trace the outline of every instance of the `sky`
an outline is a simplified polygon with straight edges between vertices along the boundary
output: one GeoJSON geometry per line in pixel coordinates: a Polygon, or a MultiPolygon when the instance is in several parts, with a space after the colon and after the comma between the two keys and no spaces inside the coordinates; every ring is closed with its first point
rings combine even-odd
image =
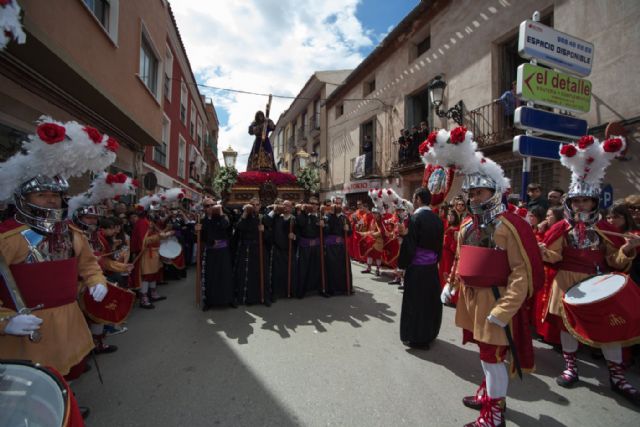
{"type": "MultiPolygon", "coordinates": [[[[295,97],[314,71],[355,68],[402,19],[418,4],[418,0],[172,0],[171,5],[197,82],[205,86],[234,89],[262,94],[269,93],[295,97]]],[[[207,88],[200,85],[199,91],[208,98],[212,99],[220,121],[218,147],[220,162],[223,166],[221,151],[231,146],[239,153],[237,165],[238,171],[244,171],[253,140],[247,131],[256,111],[265,109],[268,97],[207,88]]],[[[290,99],[273,98],[270,117],[275,121],[291,103],[290,99]]]]}

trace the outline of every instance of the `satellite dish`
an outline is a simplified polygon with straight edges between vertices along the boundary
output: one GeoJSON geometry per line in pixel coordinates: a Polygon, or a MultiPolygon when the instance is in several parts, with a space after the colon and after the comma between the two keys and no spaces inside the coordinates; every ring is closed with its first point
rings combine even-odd
{"type": "Polygon", "coordinates": [[[144,177],[143,182],[144,188],[147,190],[151,191],[155,189],[157,185],[158,181],[156,175],[152,172],[148,172],[144,177]]]}

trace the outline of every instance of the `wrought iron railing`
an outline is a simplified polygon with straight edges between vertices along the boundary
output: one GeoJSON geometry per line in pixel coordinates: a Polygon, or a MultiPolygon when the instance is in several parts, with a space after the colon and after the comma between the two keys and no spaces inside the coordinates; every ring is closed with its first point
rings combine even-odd
{"type": "Polygon", "coordinates": [[[508,115],[502,102],[495,101],[489,104],[483,105],[473,110],[469,111],[469,129],[474,133],[474,137],[478,144],[479,148],[492,146],[504,143],[510,141],[518,132],[513,125],[513,114],[508,115]]]}

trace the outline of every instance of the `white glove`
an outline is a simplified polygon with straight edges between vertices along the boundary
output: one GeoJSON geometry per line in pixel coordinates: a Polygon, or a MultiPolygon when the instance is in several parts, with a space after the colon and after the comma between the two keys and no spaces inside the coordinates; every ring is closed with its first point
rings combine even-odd
{"type": "Polygon", "coordinates": [[[507,325],[506,324],[493,315],[489,315],[487,318],[488,321],[503,328],[507,325]]]}
{"type": "Polygon", "coordinates": [[[440,297],[442,304],[447,304],[451,303],[451,300],[453,296],[453,292],[451,290],[449,283],[447,283],[443,289],[441,293],[440,297]]]}
{"type": "Polygon", "coordinates": [[[88,289],[95,302],[101,302],[105,297],[107,295],[108,289],[104,284],[98,284],[88,289]]]}
{"type": "Polygon", "coordinates": [[[36,316],[32,315],[23,314],[19,314],[11,318],[5,327],[4,331],[6,334],[22,336],[28,335],[32,332],[38,330],[43,321],[42,319],[36,316]]]}

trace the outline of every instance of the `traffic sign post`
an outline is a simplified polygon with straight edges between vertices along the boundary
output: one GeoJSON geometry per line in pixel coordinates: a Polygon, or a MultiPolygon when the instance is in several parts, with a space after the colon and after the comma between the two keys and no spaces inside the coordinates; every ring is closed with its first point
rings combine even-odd
{"type": "Polygon", "coordinates": [[[553,135],[577,139],[583,136],[587,133],[587,121],[569,116],[549,112],[528,107],[520,107],[515,110],[514,119],[514,126],[521,129],[528,129],[537,132],[545,133],[553,135]]]}
{"type": "Polygon", "coordinates": [[[536,66],[529,64],[523,64],[518,67],[517,74],[517,80],[516,95],[527,101],[532,101],[538,104],[552,107],[556,107],[577,112],[587,112],[590,110],[591,96],[591,82],[587,80],[554,71],[547,68],[536,66]]]}
{"type": "Polygon", "coordinates": [[[560,160],[559,149],[563,142],[529,135],[519,135],[514,137],[513,148],[513,152],[521,155],[521,156],[552,160],[560,160]]]}
{"type": "Polygon", "coordinates": [[[602,188],[600,198],[600,207],[606,209],[610,208],[612,206],[613,202],[613,188],[611,184],[607,184],[602,188]]]}
{"type": "Polygon", "coordinates": [[[578,76],[587,76],[591,73],[594,51],[593,44],[559,31],[535,21],[527,20],[520,23],[519,34],[518,51],[521,57],[529,59],[535,58],[539,62],[554,68],[560,69],[578,76]]]}

